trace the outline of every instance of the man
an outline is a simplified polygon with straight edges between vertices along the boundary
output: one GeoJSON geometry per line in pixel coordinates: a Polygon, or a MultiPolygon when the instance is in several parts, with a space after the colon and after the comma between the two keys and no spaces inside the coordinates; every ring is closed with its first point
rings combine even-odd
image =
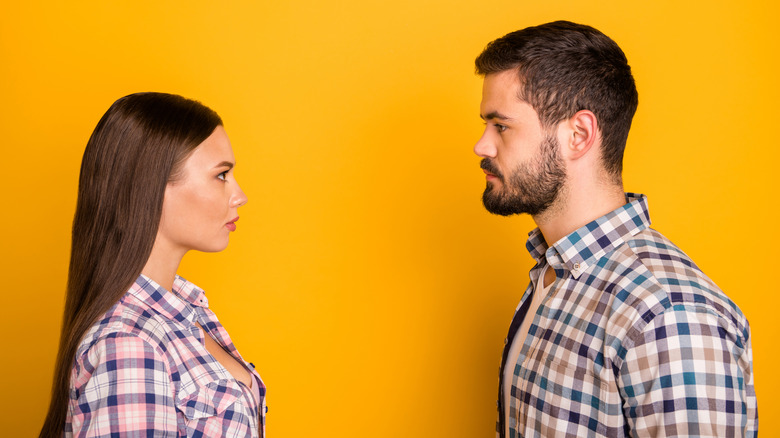
{"type": "Polygon", "coordinates": [[[757,407],[753,383],[751,341],[748,323],[741,311],[684,253],[650,226],[646,196],[623,192],[621,173],[623,152],[638,99],[631,71],[623,52],[612,40],[592,27],[566,22],[555,22],[514,32],[490,43],[476,61],[477,72],[484,77],[481,114],[487,128],[474,148],[488,181],[482,199],[487,210],[498,215],[531,214],[538,227],[529,234],[527,248],[537,263],[530,273],[530,282],[511,323],[500,367],[498,435],[502,437],[603,436],[755,436],[757,432],[757,407]]]}

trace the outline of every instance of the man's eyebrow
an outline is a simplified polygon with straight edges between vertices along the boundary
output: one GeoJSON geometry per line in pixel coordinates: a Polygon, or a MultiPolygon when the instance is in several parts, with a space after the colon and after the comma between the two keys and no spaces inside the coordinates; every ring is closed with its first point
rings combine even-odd
{"type": "Polygon", "coordinates": [[[512,120],[511,118],[496,111],[494,111],[484,115],[480,115],[480,117],[484,120],[491,120],[495,119],[507,121],[505,120],[512,120]]]}
{"type": "Polygon", "coordinates": [[[234,163],[226,161],[224,161],[214,166],[214,168],[227,167],[228,169],[232,169],[234,167],[234,163]]]}

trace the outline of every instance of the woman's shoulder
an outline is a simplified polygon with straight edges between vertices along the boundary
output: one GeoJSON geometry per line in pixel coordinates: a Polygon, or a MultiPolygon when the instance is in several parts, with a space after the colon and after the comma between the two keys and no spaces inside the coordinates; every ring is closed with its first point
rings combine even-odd
{"type": "Polygon", "coordinates": [[[113,322],[82,343],[72,369],[70,379],[71,416],[82,417],[87,414],[96,418],[107,415],[105,408],[120,412],[127,407],[137,410],[139,400],[142,405],[151,403],[157,407],[172,404],[173,390],[170,359],[163,350],[163,346],[139,330],[123,331],[120,323],[113,322]]]}
{"type": "Polygon", "coordinates": [[[139,351],[140,346],[147,345],[159,354],[164,354],[168,339],[173,329],[170,325],[170,321],[164,318],[135,297],[129,291],[95,322],[82,339],[76,354],[77,360],[92,350],[104,348],[108,345],[124,344],[128,352],[139,351]]]}

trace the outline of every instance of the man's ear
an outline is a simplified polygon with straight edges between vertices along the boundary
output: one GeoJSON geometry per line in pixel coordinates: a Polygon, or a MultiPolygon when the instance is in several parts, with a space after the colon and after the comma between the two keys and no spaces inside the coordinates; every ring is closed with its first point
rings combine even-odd
{"type": "Polygon", "coordinates": [[[574,114],[571,118],[564,122],[566,136],[565,141],[561,139],[561,145],[568,157],[573,160],[579,159],[589,151],[597,141],[600,134],[597,120],[595,115],[590,110],[582,110],[574,114]]]}

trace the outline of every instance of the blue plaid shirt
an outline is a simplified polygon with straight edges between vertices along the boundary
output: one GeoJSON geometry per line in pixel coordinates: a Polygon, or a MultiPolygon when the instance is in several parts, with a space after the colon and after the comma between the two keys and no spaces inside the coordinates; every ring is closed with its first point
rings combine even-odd
{"type": "Polygon", "coordinates": [[[530,271],[531,281],[513,318],[501,363],[499,388],[507,366],[513,370],[508,407],[504,405],[504,393],[499,389],[499,419],[496,432],[502,438],[507,420],[510,437],[757,436],[757,404],[753,384],[751,340],[748,322],[737,306],[678,248],[662,235],[651,228],[646,196],[628,193],[625,205],[571,233],[549,248],[538,228],[529,233],[527,248],[538,264],[530,271]],[[556,271],[556,278],[549,293],[538,308],[516,363],[505,363],[512,340],[525,315],[540,274],[549,265],[556,271]]]}

